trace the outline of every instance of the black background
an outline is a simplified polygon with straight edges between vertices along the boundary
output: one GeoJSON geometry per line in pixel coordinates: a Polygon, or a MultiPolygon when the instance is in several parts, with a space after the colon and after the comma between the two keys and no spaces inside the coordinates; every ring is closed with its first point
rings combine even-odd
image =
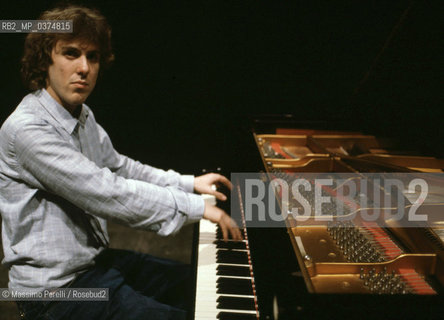
{"type": "MultiPolygon", "coordinates": [[[[185,173],[197,173],[201,169],[221,166],[227,171],[248,169],[243,162],[251,153],[242,146],[248,142],[248,116],[255,114],[293,114],[297,120],[341,121],[368,134],[396,137],[427,155],[444,157],[442,89],[442,1],[326,1],[305,1],[82,1],[99,9],[108,19],[113,29],[113,42],[116,58],[114,66],[106,72],[87,102],[111,137],[117,150],[144,162],[167,169],[172,168],[185,173]]],[[[23,48],[24,34],[0,34],[1,87],[0,102],[0,122],[4,120],[26,93],[20,81],[19,64],[23,48]]],[[[10,2],[1,4],[0,19],[36,19],[40,12],[54,5],[56,1],[10,2]]]]}

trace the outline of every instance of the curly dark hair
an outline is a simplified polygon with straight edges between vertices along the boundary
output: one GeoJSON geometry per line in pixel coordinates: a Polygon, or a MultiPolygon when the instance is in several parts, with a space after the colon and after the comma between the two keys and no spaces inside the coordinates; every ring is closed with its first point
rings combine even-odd
{"type": "Polygon", "coordinates": [[[114,55],[111,46],[111,29],[103,15],[98,10],[76,5],[61,5],[53,9],[43,12],[38,19],[41,20],[73,20],[73,33],[32,33],[28,34],[25,40],[21,72],[23,81],[26,87],[31,90],[41,89],[46,87],[46,83],[48,67],[52,64],[51,52],[54,47],[59,40],[67,41],[80,40],[98,45],[100,53],[100,72],[110,66],[114,59],[114,55]]]}

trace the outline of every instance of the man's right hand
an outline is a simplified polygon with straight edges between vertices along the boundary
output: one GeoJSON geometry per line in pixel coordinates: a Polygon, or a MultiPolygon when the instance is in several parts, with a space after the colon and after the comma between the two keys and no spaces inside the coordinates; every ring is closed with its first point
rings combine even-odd
{"type": "Polygon", "coordinates": [[[230,233],[232,240],[242,240],[242,236],[240,231],[237,225],[233,219],[229,216],[221,209],[213,205],[205,203],[205,208],[203,218],[208,220],[219,225],[222,231],[224,241],[228,240],[228,236],[230,233]]]}

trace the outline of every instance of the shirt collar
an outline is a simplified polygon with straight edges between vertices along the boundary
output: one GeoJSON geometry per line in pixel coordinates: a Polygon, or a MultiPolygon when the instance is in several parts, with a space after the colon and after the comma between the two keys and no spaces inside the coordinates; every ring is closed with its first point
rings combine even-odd
{"type": "Polygon", "coordinates": [[[68,133],[72,134],[77,125],[79,124],[83,126],[85,125],[88,115],[88,111],[83,104],[82,109],[80,115],[78,119],[74,117],[61,105],[44,89],[40,89],[42,90],[35,92],[42,105],[49,113],[53,118],[61,124],[68,133]]]}

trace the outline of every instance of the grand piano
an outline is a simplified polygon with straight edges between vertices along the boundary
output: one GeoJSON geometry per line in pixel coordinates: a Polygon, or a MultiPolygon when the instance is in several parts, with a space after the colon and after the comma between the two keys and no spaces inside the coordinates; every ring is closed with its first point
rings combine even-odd
{"type": "MultiPolygon", "coordinates": [[[[337,205],[330,205],[328,209],[333,218],[327,222],[315,220],[316,214],[301,222],[288,216],[278,224],[261,226],[241,219],[239,224],[244,234],[244,241],[223,242],[217,226],[201,221],[199,239],[196,239],[196,280],[195,319],[354,319],[407,319],[441,319],[444,315],[443,285],[444,279],[444,195],[439,187],[431,193],[431,200],[423,203],[418,210],[434,217],[433,223],[416,226],[400,224],[384,218],[371,222],[354,219],[340,220],[337,205]]],[[[257,159],[260,159],[264,180],[279,179],[290,182],[297,177],[350,174],[359,176],[368,173],[434,174],[440,182],[444,161],[420,155],[411,150],[403,150],[394,142],[353,131],[283,128],[278,127],[264,134],[257,128],[252,134],[257,159]]],[[[238,215],[245,217],[245,183],[239,178],[231,195],[232,208],[238,206],[238,215]]],[[[277,191],[274,197],[278,209],[283,207],[283,199],[277,191]]],[[[343,200],[329,189],[335,204],[343,200]]],[[[295,200],[291,198],[285,206],[299,206],[295,200]]],[[[360,211],[372,209],[360,207],[360,211]]]]}

